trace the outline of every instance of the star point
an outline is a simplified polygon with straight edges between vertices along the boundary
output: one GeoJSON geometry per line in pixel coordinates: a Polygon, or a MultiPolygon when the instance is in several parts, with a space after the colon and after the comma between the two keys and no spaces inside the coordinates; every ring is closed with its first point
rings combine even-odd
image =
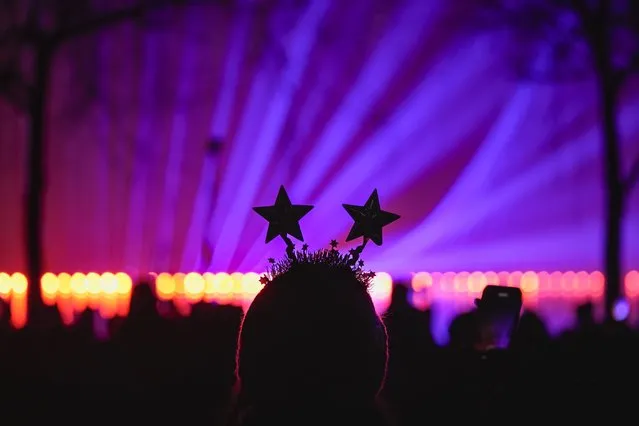
{"type": "Polygon", "coordinates": [[[304,241],[301,229],[299,223],[300,220],[314,208],[310,205],[296,205],[292,204],[284,186],[281,186],[274,205],[268,206],[254,207],[253,210],[262,217],[267,220],[269,224],[266,239],[267,244],[278,236],[285,237],[289,235],[301,241],[304,241]]]}
{"type": "Polygon", "coordinates": [[[396,214],[381,210],[379,200],[377,189],[375,189],[369,197],[364,206],[359,206],[347,204],[342,205],[355,222],[352,227],[346,239],[347,242],[355,239],[361,237],[369,239],[377,245],[382,245],[383,241],[382,228],[400,218],[400,216],[396,214]]]}

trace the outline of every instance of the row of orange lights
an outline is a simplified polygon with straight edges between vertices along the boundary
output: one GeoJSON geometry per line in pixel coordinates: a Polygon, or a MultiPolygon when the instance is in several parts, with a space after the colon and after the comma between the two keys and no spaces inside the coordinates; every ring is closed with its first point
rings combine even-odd
{"type": "MultiPolygon", "coordinates": [[[[451,293],[455,295],[480,293],[486,285],[503,285],[515,287],[519,287],[525,295],[533,295],[541,297],[588,297],[597,298],[604,294],[605,278],[601,272],[572,271],[564,272],[535,272],[531,271],[523,272],[519,271],[511,272],[490,272],[480,272],[438,273],[420,272],[413,275],[411,284],[414,291],[421,292],[428,290],[434,290],[438,295],[451,293]]],[[[639,296],[639,271],[633,270],[626,274],[624,281],[624,292],[627,297],[633,298],[639,296]]]]}
{"type": "MultiPolygon", "coordinates": [[[[98,311],[105,318],[112,318],[116,316],[126,316],[129,311],[129,304],[133,284],[130,276],[124,273],[107,273],[102,274],[92,273],[86,274],[78,273],[72,274],[62,273],[57,275],[50,273],[46,273],[41,277],[40,290],[43,301],[47,306],[58,306],[63,321],[69,325],[73,322],[77,313],[81,313],[88,308],[98,311]]],[[[12,324],[17,328],[23,327],[27,320],[27,300],[28,281],[24,274],[20,273],[9,274],[0,272],[0,298],[9,303],[12,324]]]]}
{"type": "MultiPolygon", "coordinates": [[[[102,274],[92,273],[57,274],[45,273],[40,280],[40,291],[45,305],[57,306],[65,323],[70,324],[74,322],[75,316],[88,308],[99,312],[102,317],[107,319],[128,314],[133,283],[130,276],[122,272],[115,273],[107,272],[102,274]]],[[[253,273],[202,273],[151,274],[155,277],[155,291],[159,301],[172,301],[181,314],[188,315],[192,305],[201,301],[236,305],[246,308],[263,286],[259,281],[260,275],[253,273]]],[[[28,281],[24,274],[20,273],[9,274],[0,272],[0,298],[10,303],[11,319],[12,323],[16,328],[24,327],[27,319],[27,305],[26,300],[28,281]]],[[[390,297],[392,289],[392,278],[387,273],[380,273],[375,277],[371,290],[371,294],[377,305],[383,305],[390,297]]],[[[386,307],[380,306],[380,310],[386,307]]]]}
{"type": "MultiPolygon", "coordinates": [[[[525,297],[600,298],[604,293],[605,276],[600,272],[571,271],[565,272],[490,272],[433,273],[419,272],[412,275],[411,286],[416,293],[433,297],[457,297],[476,296],[486,285],[493,284],[521,287],[525,297]]],[[[41,277],[40,289],[44,303],[51,306],[57,305],[65,322],[72,323],[76,314],[88,308],[98,311],[104,319],[127,315],[133,283],[130,276],[123,272],[113,273],[107,272],[102,274],[92,273],[57,274],[47,273],[41,277]]],[[[257,273],[202,273],[155,274],[155,289],[158,299],[164,301],[173,301],[181,314],[188,315],[191,305],[200,301],[233,304],[244,307],[248,306],[262,287],[257,273]]],[[[10,302],[11,319],[14,326],[23,327],[27,320],[26,299],[28,280],[22,273],[0,273],[0,298],[10,302]]],[[[388,273],[377,273],[370,291],[379,311],[386,310],[392,290],[393,279],[388,273]]],[[[634,298],[639,296],[639,271],[634,270],[625,275],[624,290],[627,297],[634,298]]]]}
{"type": "MultiPolygon", "coordinates": [[[[172,300],[176,298],[184,298],[193,304],[201,301],[210,302],[235,303],[240,302],[244,305],[251,302],[255,296],[264,286],[260,282],[260,275],[255,273],[207,273],[202,274],[196,273],[185,274],[181,273],[174,274],[162,273],[156,276],[156,294],[160,300],[172,300]]],[[[373,300],[383,300],[389,297],[392,291],[392,277],[386,273],[378,273],[374,279],[370,290],[373,300]]]]}

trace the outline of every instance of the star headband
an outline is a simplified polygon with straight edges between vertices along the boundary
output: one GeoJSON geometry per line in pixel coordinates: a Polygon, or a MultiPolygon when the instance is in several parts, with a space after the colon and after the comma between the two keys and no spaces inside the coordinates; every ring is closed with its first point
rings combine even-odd
{"type": "Polygon", "coordinates": [[[321,263],[336,268],[349,268],[362,283],[368,285],[374,276],[374,272],[363,270],[364,263],[359,257],[369,241],[379,246],[383,243],[382,229],[401,217],[399,215],[381,210],[376,188],[363,206],[343,204],[344,208],[353,219],[354,223],[346,239],[347,242],[363,237],[362,243],[347,254],[340,253],[337,249],[338,244],[336,240],[331,240],[331,249],[322,249],[309,253],[307,244],[303,244],[301,251],[295,251],[295,245],[289,235],[300,241],[304,241],[299,221],[314,208],[310,205],[296,205],[292,204],[285,188],[281,185],[274,206],[254,207],[254,211],[269,222],[265,243],[269,243],[278,236],[282,238],[286,244],[287,257],[279,262],[272,258],[268,260],[271,265],[269,272],[260,278],[261,284],[267,284],[275,277],[285,272],[294,264],[317,264],[321,263]]]}

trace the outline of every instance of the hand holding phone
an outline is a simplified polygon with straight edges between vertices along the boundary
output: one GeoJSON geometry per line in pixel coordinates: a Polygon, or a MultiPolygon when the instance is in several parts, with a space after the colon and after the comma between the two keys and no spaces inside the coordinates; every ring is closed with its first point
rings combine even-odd
{"type": "Polygon", "coordinates": [[[518,324],[521,312],[522,304],[522,293],[520,288],[490,285],[485,287],[482,293],[481,299],[476,299],[479,338],[475,348],[481,351],[485,351],[493,349],[504,349],[508,348],[518,324]]]}

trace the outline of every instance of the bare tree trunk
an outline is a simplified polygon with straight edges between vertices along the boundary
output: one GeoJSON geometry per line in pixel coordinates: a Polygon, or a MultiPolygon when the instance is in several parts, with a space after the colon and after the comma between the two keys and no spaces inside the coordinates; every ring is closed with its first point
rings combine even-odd
{"type": "Polygon", "coordinates": [[[606,287],[605,298],[607,319],[611,319],[615,302],[622,295],[622,267],[621,263],[622,251],[622,224],[624,205],[624,189],[620,171],[619,146],[619,135],[617,123],[617,93],[614,83],[601,81],[601,89],[602,123],[605,165],[604,169],[606,188],[605,250],[605,265],[606,287]]]}
{"type": "Polygon", "coordinates": [[[47,42],[41,42],[35,52],[33,90],[29,104],[29,120],[28,127],[29,135],[28,144],[27,175],[25,205],[26,219],[24,223],[27,270],[29,283],[28,296],[28,302],[29,324],[38,326],[42,317],[43,304],[39,287],[44,264],[43,255],[43,229],[46,169],[45,168],[46,108],[46,97],[48,92],[49,74],[53,50],[47,42]]]}
{"type": "Polygon", "coordinates": [[[604,161],[605,205],[605,216],[604,265],[606,281],[605,296],[606,320],[612,320],[614,305],[622,293],[622,268],[621,264],[622,250],[622,224],[624,205],[624,187],[619,150],[620,138],[617,119],[620,82],[618,81],[613,62],[612,42],[609,30],[609,5],[602,3],[602,12],[593,46],[593,52],[598,81],[604,161]]]}

